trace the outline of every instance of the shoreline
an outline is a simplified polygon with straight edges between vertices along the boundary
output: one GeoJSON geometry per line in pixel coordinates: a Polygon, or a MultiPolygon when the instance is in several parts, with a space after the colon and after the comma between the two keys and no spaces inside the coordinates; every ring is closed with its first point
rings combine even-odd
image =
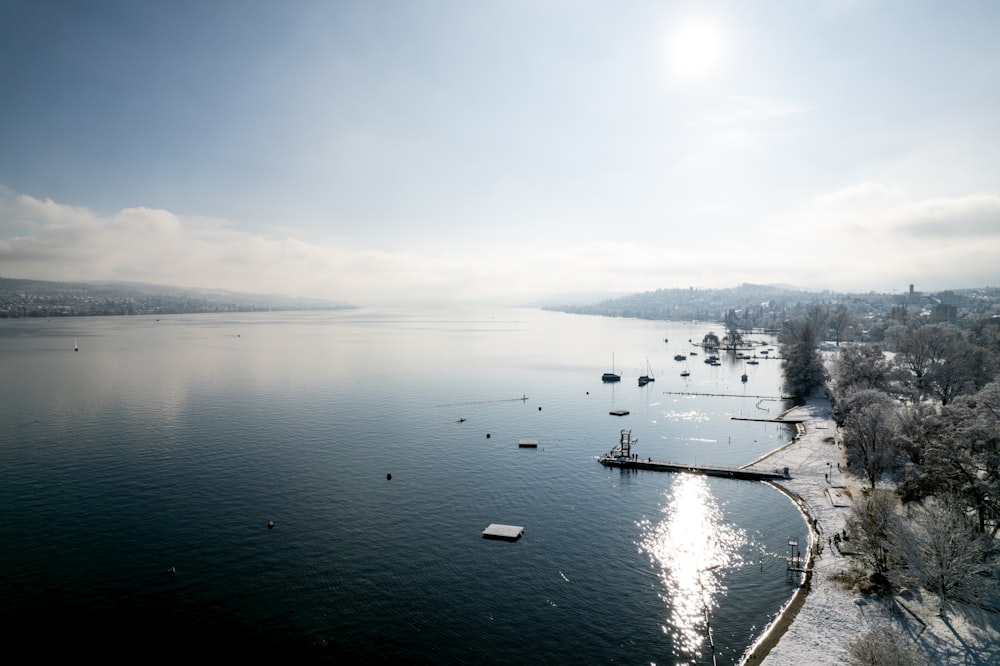
{"type": "MultiPolygon", "coordinates": [[[[740,661],[741,666],[764,661],[781,642],[799,615],[812,590],[822,528],[819,524],[819,518],[811,511],[807,501],[801,495],[785,485],[789,481],[764,481],[786,495],[798,508],[809,530],[809,540],[805,570],[801,583],[765,630],[746,651],[740,661]]],[[[788,442],[761,456],[743,467],[749,469],[761,466],[769,460],[773,466],[775,457],[781,462],[780,467],[798,457],[783,455],[796,445],[814,447],[821,443],[807,440],[819,439],[815,433],[819,428],[806,429],[805,420],[796,419],[796,435],[788,442]]],[[[812,414],[825,421],[825,429],[829,429],[833,424],[830,414],[830,402],[827,398],[810,400],[807,404],[790,408],[779,416],[778,420],[784,419],[794,412],[812,407],[811,411],[818,409],[820,414],[812,414]]],[[[826,482],[831,483],[831,479],[827,477],[826,482]]]]}
{"type": "Polygon", "coordinates": [[[810,541],[802,583],[738,663],[743,666],[765,663],[769,666],[800,666],[805,663],[821,666],[838,666],[847,662],[850,642],[876,629],[890,627],[902,633],[932,663],[944,666],[983,666],[1000,663],[1000,613],[952,601],[946,616],[940,615],[937,595],[925,589],[910,590],[904,604],[893,594],[881,596],[845,586],[837,577],[849,568],[852,557],[835,547],[832,536],[844,533],[852,499],[861,495],[865,482],[846,473],[842,450],[828,397],[815,397],[781,415],[803,422],[794,439],[744,467],[761,469],[789,467],[789,478],[765,482],[786,494],[798,506],[809,527],[810,541]]]}
{"type": "Polygon", "coordinates": [[[811,589],[816,546],[819,542],[819,534],[804,502],[798,495],[774,482],[764,481],[768,485],[772,486],[790,498],[798,507],[809,528],[810,540],[806,565],[807,572],[803,574],[803,580],[790,599],[779,611],[775,618],[761,635],[748,649],[740,661],[741,665],[764,660],[789,629],[801,610],[811,589]]]}

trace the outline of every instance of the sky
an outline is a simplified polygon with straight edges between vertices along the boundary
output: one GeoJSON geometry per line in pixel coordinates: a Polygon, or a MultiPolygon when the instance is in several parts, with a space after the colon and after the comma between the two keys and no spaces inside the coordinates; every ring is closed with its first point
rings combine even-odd
{"type": "Polygon", "coordinates": [[[570,295],[776,283],[837,291],[939,290],[1000,284],[1000,2],[898,0],[660,1],[523,0],[213,1],[0,1],[0,276],[49,280],[123,280],[335,299],[356,304],[447,302],[528,303],[565,300],[570,295]]]}

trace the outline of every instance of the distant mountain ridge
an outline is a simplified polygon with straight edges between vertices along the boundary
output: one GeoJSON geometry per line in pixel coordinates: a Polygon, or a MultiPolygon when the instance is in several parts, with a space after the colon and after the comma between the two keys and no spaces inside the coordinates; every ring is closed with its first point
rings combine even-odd
{"type": "Polygon", "coordinates": [[[6,278],[0,277],[0,317],[32,317],[166,314],[184,314],[206,312],[245,312],[275,310],[331,309],[351,309],[357,306],[329,300],[293,297],[275,294],[249,294],[217,289],[185,288],[142,283],[105,281],[81,282],[60,282],[6,278]]]}

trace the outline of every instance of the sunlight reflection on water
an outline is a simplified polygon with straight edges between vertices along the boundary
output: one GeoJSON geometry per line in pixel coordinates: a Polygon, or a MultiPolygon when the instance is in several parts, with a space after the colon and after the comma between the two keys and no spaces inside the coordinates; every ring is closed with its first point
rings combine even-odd
{"type": "Polygon", "coordinates": [[[666,494],[661,521],[655,524],[646,520],[640,526],[644,535],[640,544],[640,551],[648,554],[663,585],[661,597],[667,604],[670,616],[663,626],[663,631],[672,634],[678,663],[694,663],[708,641],[710,616],[726,591],[722,581],[727,568],[743,565],[740,549],[747,542],[746,531],[724,522],[721,510],[704,477],[680,473],[666,494]]]}
{"type": "Polygon", "coordinates": [[[705,412],[694,409],[682,411],[665,411],[661,414],[668,420],[673,421],[706,422],[710,420],[712,416],[705,412]]]}

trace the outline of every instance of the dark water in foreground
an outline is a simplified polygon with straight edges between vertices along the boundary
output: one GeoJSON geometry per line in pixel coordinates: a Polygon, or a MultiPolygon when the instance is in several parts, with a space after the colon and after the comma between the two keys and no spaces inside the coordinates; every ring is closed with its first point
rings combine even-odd
{"type": "Polygon", "coordinates": [[[593,460],[617,442],[620,428],[631,428],[643,458],[740,465],[788,440],[776,425],[730,420],[730,415],[776,416],[779,378],[776,360],[748,367],[734,360],[713,369],[692,356],[686,381],[673,354],[687,354],[708,329],[702,325],[594,318],[521,310],[412,315],[375,311],[0,321],[0,508],[0,633],[8,646],[28,645],[34,655],[98,653],[122,659],[155,656],[248,656],[413,663],[532,662],[712,664],[704,614],[708,610],[718,664],[734,664],[791,594],[783,561],[790,535],[805,540],[805,525],[791,502],[768,485],[684,475],[608,470],[593,460]],[[524,525],[526,534],[516,544],[482,539],[480,533],[491,522],[524,525]],[[602,384],[614,353],[621,384],[602,384]],[[647,360],[657,380],[640,389],[635,376],[646,373],[647,360]],[[672,391],[722,393],[744,397],[675,396],[672,391]],[[517,448],[522,436],[540,440],[537,451],[517,448]],[[630,409],[625,418],[608,416],[609,409],[630,409]]]}

